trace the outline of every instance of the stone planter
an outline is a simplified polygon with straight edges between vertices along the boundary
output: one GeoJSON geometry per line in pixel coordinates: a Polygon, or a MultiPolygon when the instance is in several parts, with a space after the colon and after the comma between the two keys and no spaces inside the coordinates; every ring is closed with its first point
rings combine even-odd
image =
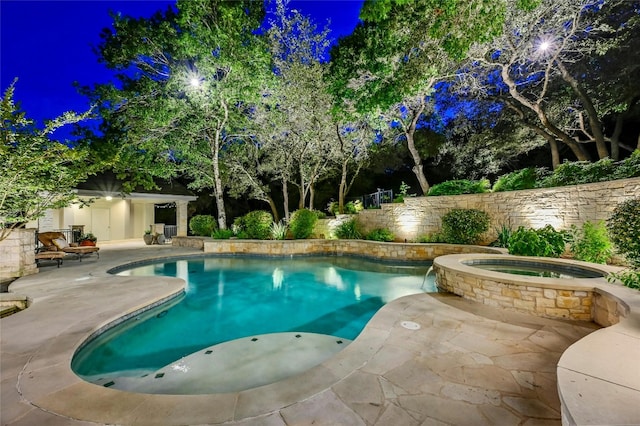
{"type": "Polygon", "coordinates": [[[153,240],[153,236],[150,234],[144,234],[143,237],[143,239],[146,245],[150,245],[151,244],[153,240]]]}

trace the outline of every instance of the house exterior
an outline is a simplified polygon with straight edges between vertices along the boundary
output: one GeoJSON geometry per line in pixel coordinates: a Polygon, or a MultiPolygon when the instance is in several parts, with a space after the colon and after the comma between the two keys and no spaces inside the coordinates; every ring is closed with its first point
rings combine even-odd
{"type": "Polygon", "coordinates": [[[155,219],[155,205],[170,206],[175,205],[177,235],[186,237],[188,222],[188,201],[195,201],[197,197],[177,182],[158,182],[159,190],[149,191],[138,189],[130,193],[123,193],[121,184],[113,174],[107,173],[96,176],[77,187],[77,194],[84,204],[76,204],[60,209],[47,211],[43,217],[27,224],[27,228],[35,228],[40,232],[59,230],[66,230],[94,234],[100,242],[138,238],[142,237],[145,231],[153,227],[154,232],[162,232],[163,224],[158,224],[155,219]]]}

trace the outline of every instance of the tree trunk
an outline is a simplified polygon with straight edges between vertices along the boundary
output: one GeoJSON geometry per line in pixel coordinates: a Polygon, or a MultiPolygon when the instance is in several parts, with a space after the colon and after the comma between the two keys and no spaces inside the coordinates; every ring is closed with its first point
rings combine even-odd
{"type": "Polygon", "coordinates": [[[289,208],[288,186],[288,184],[287,179],[283,177],[282,179],[283,193],[283,200],[285,219],[288,223],[290,217],[289,208]]]}
{"type": "Polygon", "coordinates": [[[514,99],[523,106],[534,112],[545,129],[546,129],[569,147],[579,161],[589,161],[588,155],[580,148],[579,144],[568,135],[552,123],[548,118],[539,103],[532,103],[517,90],[517,86],[509,74],[509,66],[501,66],[501,74],[503,81],[508,87],[509,93],[512,97],[514,99]]]}
{"type": "Polygon", "coordinates": [[[346,192],[347,180],[347,162],[343,160],[342,169],[341,180],[339,185],[338,204],[338,211],[340,214],[344,214],[344,204],[346,192]]]}
{"type": "Polygon", "coordinates": [[[309,210],[314,210],[314,196],[315,192],[314,190],[314,186],[311,184],[309,187],[309,210]]]}
{"type": "Polygon", "coordinates": [[[279,213],[278,213],[276,205],[272,197],[268,196],[266,196],[266,200],[270,206],[274,222],[278,223],[280,220],[279,213]]]}
{"type": "Polygon", "coordinates": [[[219,99],[224,111],[224,113],[222,120],[218,122],[215,132],[212,150],[212,158],[214,178],[214,193],[216,201],[216,205],[218,212],[218,223],[219,229],[227,229],[224,199],[224,189],[220,173],[219,159],[220,151],[220,147],[222,139],[222,131],[228,119],[228,109],[224,98],[219,99]]]}
{"type": "Polygon", "coordinates": [[[609,157],[609,154],[602,129],[602,125],[592,101],[586,92],[582,88],[577,80],[570,75],[568,71],[561,62],[557,61],[556,62],[561,72],[562,77],[571,87],[581,100],[589,118],[589,126],[596,144],[596,146],[599,158],[602,159],[609,157]]]}
{"type": "Polygon", "coordinates": [[[416,176],[419,184],[424,195],[428,194],[429,184],[424,174],[422,159],[415,145],[414,136],[418,120],[425,109],[424,98],[421,98],[421,101],[416,111],[413,110],[414,116],[408,128],[404,129],[405,136],[407,141],[407,146],[414,162],[414,166],[412,170],[416,176]]]}

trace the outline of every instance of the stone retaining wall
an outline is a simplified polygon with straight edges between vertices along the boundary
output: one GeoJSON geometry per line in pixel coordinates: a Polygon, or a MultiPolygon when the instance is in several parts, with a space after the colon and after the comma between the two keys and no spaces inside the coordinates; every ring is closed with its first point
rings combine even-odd
{"type": "Polygon", "coordinates": [[[252,254],[274,256],[282,256],[306,254],[330,255],[339,254],[337,255],[348,254],[371,257],[386,260],[411,261],[432,260],[438,256],[456,253],[503,253],[502,249],[490,247],[446,244],[392,243],[384,243],[361,240],[288,240],[284,241],[264,240],[204,240],[204,252],[219,254],[252,254]]]}
{"type": "Polygon", "coordinates": [[[507,225],[514,229],[520,226],[539,228],[549,224],[558,230],[568,229],[573,225],[580,225],[586,221],[606,220],[617,205],[627,199],[640,196],[640,177],[606,182],[541,189],[467,195],[406,198],[404,203],[392,204],[383,204],[381,209],[361,211],[357,217],[365,232],[378,228],[388,228],[393,232],[398,240],[416,241],[422,235],[434,233],[441,230],[441,217],[453,208],[473,208],[486,211],[491,217],[490,231],[486,237],[484,243],[492,241],[495,237],[495,230],[502,225],[507,225]]]}
{"type": "Polygon", "coordinates": [[[0,242],[0,282],[4,278],[15,278],[37,273],[38,269],[35,263],[35,229],[16,229],[10,233],[8,237],[0,242]]]}

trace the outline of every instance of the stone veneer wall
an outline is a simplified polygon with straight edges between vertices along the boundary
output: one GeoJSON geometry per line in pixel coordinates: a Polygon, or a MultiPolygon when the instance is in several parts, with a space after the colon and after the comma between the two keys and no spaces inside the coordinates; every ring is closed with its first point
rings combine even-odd
{"type": "Polygon", "coordinates": [[[5,278],[16,278],[32,274],[37,273],[38,269],[35,263],[35,229],[16,229],[10,233],[8,237],[0,242],[0,279],[5,278]]]}
{"type": "Polygon", "coordinates": [[[606,220],[617,204],[631,198],[640,196],[640,177],[606,182],[541,189],[466,195],[406,198],[404,203],[383,204],[381,209],[361,211],[357,217],[365,232],[378,228],[389,228],[399,240],[415,241],[420,236],[440,231],[441,227],[441,217],[453,208],[473,208],[486,211],[491,218],[490,232],[486,235],[484,243],[492,241],[495,237],[495,229],[504,224],[514,228],[521,226],[539,228],[549,224],[558,230],[568,229],[574,224],[579,226],[586,221],[606,220]]]}
{"type": "Polygon", "coordinates": [[[502,253],[501,249],[489,247],[446,244],[384,243],[359,240],[289,240],[285,241],[261,240],[204,240],[204,253],[227,254],[252,254],[274,256],[281,256],[301,254],[324,254],[328,255],[339,254],[348,254],[372,257],[385,260],[415,261],[426,260],[432,260],[436,257],[447,254],[464,253],[502,253]]]}
{"type": "Polygon", "coordinates": [[[510,284],[493,280],[436,268],[436,281],[439,288],[468,299],[490,306],[551,318],[558,318],[574,320],[591,321],[594,293],[592,289],[549,289],[531,285],[510,284]]]}
{"type": "MultiPolygon", "coordinates": [[[[475,268],[466,264],[468,260],[496,259],[495,256],[479,254],[469,256],[463,255],[445,256],[435,259],[433,267],[438,288],[465,298],[487,305],[544,317],[588,321],[593,321],[603,326],[608,326],[618,323],[621,318],[628,316],[629,307],[624,298],[629,294],[629,289],[618,285],[608,283],[605,278],[581,278],[569,279],[536,277],[499,273],[494,271],[475,268]],[[617,292],[625,296],[620,298],[617,292]]],[[[568,259],[556,259],[534,258],[538,263],[561,264],[569,267],[588,268],[597,270],[604,274],[618,272],[620,268],[607,265],[596,265],[568,259]]],[[[529,258],[515,256],[509,258],[517,260],[529,260],[529,258]]]]}

